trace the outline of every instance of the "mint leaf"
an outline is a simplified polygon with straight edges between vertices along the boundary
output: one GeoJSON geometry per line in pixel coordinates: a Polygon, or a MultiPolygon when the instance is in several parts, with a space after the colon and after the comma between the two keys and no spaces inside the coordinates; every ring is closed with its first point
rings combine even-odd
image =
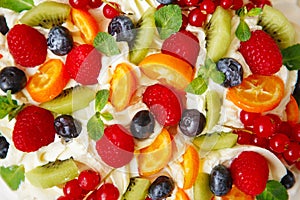
{"type": "Polygon", "coordinates": [[[104,32],[99,32],[96,36],[93,43],[93,46],[101,52],[103,53],[107,56],[111,56],[115,55],[120,54],[120,51],[115,40],[115,38],[108,33],[104,32]]]}
{"type": "Polygon", "coordinates": [[[100,113],[97,112],[97,113],[90,118],[87,124],[87,128],[88,134],[91,139],[96,141],[100,139],[103,135],[104,131],[104,124],[100,117],[100,113]]]}
{"type": "Polygon", "coordinates": [[[0,174],[2,178],[6,183],[12,190],[16,190],[18,189],[21,182],[24,181],[25,175],[25,170],[23,165],[18,166],[16,165],[12,165],[14,166],[6,167],[1,166],[0,169],[0,174]]]}
{"type": "Polygon", "coordinates": [[[95,105],[96,111],[100,112],[104,107],[107,104],[109,96],[109,90],[103,89],[105,90],[101,90],[97,92],[95,101],[95,105]]]}
{"type": "Polygon", "coordinates": [[[1,0],[0,3],[0,7],[9,9],[16,12],[20,12],[24,10],[28,10],[32,8],[34,5],[34,4],[33,0],[1,0]]]}
{"type": "Polygon", "coordinates": [[[213,71],[210,76],[210,77],[214,82],[218,84],[222,84],[224,82],[225,78],[225,74],[220,71],[213,71]]]}
{"type": "Polygon", "coordinates": [[[299,70],[300,68],[300,44],[295,44],[297,45],[294,45],[282,50],[282,53],[281,51],[283,58],[283,63],[287,68],[289,70],[299,70]]]}
{"type": "Polygon", "coordinates": [[[241,19],[239,24],[235,32],[236,37],[241,41],[245,41],[249,40],[251,36],[251,32],[249,27],[247,23],[242,19],[241,19]]]}
{"type": "Polygon", "coordinates": [[[204,65],[201,66],[198,72],[198,76],[201,76],[207,83],[208,84],[209,79],[212,79],[215,83],[219,84],[223,83],[225,79],[225,75],[217,69],[216,64],[211,59],[207,58],[206,59],[204,65]]]}
{"type": "Polygon", "coordinates": [[[265,190],[260,194],[256,196],[256,199],[259,200],[288,200],[288,194],[286,189],[280,182],[273,180],[269,180],[267,183],[265,190]]]}
{"type": "Polygon", "coordinates": [[[17,101],[12,99],[10,92],[9,90],[7,93],[7,96],[0,96],[0,119],[2,119],[8,115],[9,115],[9,120],[10,120],[14,117],[15,117],[18,112],[23,108],[23,105],[18,105],[17,101]]]}
{"type": "Polygon", "coordinates": [[[192,81],[186,88],[185,90],[186,92],[194,94],[199,95],[203,94],[207,89],[208,87],[207,82],[200,76],[199,76],[193,80],[192,81]]]}
{"type": "Polygon", "coordinates": [[[107,112],[103,113],[101,113],[101,115],[104,119],[108,121],[113,120],[113,115],[111,113],[107,112]]]}
{"type": "Polygon", "coordinates": [[[166,39],[172,34],[179,31],[180,28],[182,24],[182,15],[180,7],[178,5],[170,4],[171,5],[164,6],[155,12],[155,23],[158,29],[159,34],[161,39],[166,39]]]}
{"type": "Polygon", "coordinates": [[[249,12],[248,10],[247,16],[252,17],[257,16],[261,14],[262,10],[261,8],[252,8],[249,12]]]}

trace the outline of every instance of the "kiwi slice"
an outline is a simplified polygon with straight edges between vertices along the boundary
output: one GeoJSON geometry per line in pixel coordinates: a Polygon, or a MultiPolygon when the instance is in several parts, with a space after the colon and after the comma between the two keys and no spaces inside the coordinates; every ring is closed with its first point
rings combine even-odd
{"type": "Polygon", "coordinates": [[[293,26],[285,16],[278,10],[277,9],[267,5],[265,5],[259,20],[259,25],[261,25],[262,26],[264,31],[265,31],[273,37],[277,43],[280,48],[282,49],[286,48],[295,44],[296,38],[296,32],[293,26]]]}
{"type": "Polygon", "coordinates": [[[238,135],[231,132],[215,132],[213,133],[208,133],[194,138],[193,143],[202,150],[204,151],[217,150],[225,148],[230,148],[234,146],[237,142],[238,135]]]}
{"type": "Polygon", "coordinates": [[[70,88],[66,89],[58,96],[52,100],[44,103],[40,104],[40,107],[44,108],[53,112],[61,114],[69,114],[75,111],[80,110],[88,106],[91,101],[95,98],[96,92],[88,87],[84,86],[77,86],[70,88]]]}
{"type": "Polygon", "coordinates": [[[149,48],[152,43],[156,28],[155,24],[155,20],[154,16],[156,9],[150,6],[142,16],[138,23],[137,24],[137,34],[135,40],[134,40],[132,45],[130,45],[129,60],[133,63],[137,65],[144,59],[148,52],[149,48]]]}
{"type": "Polygon", "coordinates": [[[224,9],[220,6],[218,6],[212,16],[212,17],[206,27],[207,41],[207,54],[209,58],[216,62],[225,55],[230,45],[231,41],[231,15],[229,11],[224,9]]]}
{"type": "Polygon", "coordinates": [[[146,179],[147,178],[136,177],[132,177],[131,179],[130,177],[130,182],[124,194],[123,194],[121,199],[124,200],[145,200],[146,197],[148,193],[148,189],[151,184],[150,180],[146,179]]]}
{"type": "Polygon", "coordinates": [[[213,90],[209,90],[206,94],[205,100],[207,113],[206,114],[206,125],[205,129],[208,131],[210,131],[218,122],[220,117],[221,107],[221,100],[217,92],[213,90]]]}
{"type": "Polygon", "coordinates": [[[60,24],[64,23],[70,14],[71,7],[69,5],[62,3],[51,1],[46,1],[42,3],[41,3],[34,7],[24,14],[20,20],[21,23],[26,24],[30,26],[41,26],[41,27],[49,29],[55,26],[62,25],[60,24]]]}
{"type": "Polygon", "coordinates": [[[214,195],[213,194],[210,189],[209,184],[209,174],[203,172],[199,172],[193,187],[194,198],[192,199],[197,200],[211,200],[214,195]]]}
{"type": "Polygon", "coordinates": [[[67,181],[72,180],[78,176],[79,172],[78,168],[76,164],[73,159],[62,160],[57,160],[35,168],[25,173],[26,178],[28,179],[31,184],[37,187],[42,188],[48,188],[66,183],[67,181]]]}

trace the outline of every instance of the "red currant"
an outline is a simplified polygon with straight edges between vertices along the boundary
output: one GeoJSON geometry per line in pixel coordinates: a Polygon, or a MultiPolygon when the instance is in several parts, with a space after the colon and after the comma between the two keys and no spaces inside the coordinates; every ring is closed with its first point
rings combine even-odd
{"type": "Polygon", "coordinates": [[[103,8],[103,14],[106,18],[111,19],[115,17],[120,15],[120,10],[119,12],[120,7],[119,4],[112,2],[110,4],[106,4],[103,8]]]}
{"type": "Polygon", "coordinates": [[[190,25],[198,27],[202,27],[207,18],[207,14],[203,13],[199,8],[195,8],[193,9],[192,9],[188,15],[188,20],[190,25]]]}
{"type": "Polygon", "coordinates": [[[286,150],[287,150],[288,147],[290,143],[290,139],[284,134],[282,133],[278,133],[276,134],[270,138],[269,142],[269,146],[272,151],[278,153],[282,153],[286,150]]]}
{"type": "Polygon", "coordinates": [[[271,136],[275,133],[275,128],[276,128],[275,124],[272,120],[270,116],[264,115],[265,116],[261,116],[255,119],[253,125],[253,130],[256,135],[257,133],[257,136],[267,138],[271,136]]]}
{"type": "Polygon", "coordinates": [[[237,143],[240,144],[249,145],[253,144],[253,134],[250,133],[242,130],[239,130],[236,132],[238,135],[237,143]]]}
{"type": "Polygon", "coordinates": [[[267,114],[267,116],[269,116],[274,124],[275,124],[275,132],[278,131],[279,128],[281,123],[282,123],[282,121],[278,115],[272,114],[267,114]]]}
{"type": "Polygon", "coordinates": [[[262,8],[266,5],[272,6],[271,2],[268,0],[259,0],[259,2],[255,4],[256,6],[257,7],[262,8]]]}
{"type": "Polygon", "coordinates": [[[85,9],[89,3],[89,0],[69,0],[69,4],[74,8],[79,9],[85,9]]]}
{"type": "Polygon", "coordinates": [[[89,1],[88,5],[92,8],[96,8],[100,7],[103,3],[102,0],[89,0],[89,1]]]}
{"type": "Polygon", "coordinates": [[[291,142],[289,145],[289,146],[286,151],[283,152],[283,156],[285,160],[289,163],[294,163],[300,161],[300,146],[299,144],[295,142],[291,142]]]}
{"type": "Polygon", "coordinates": [[[100,175],[96,172],[92,170],[85,170],[80,173],[78,177],[78,181],[81,188],[88,191],[94,190],[96,187],[100,182],[100,175]]]}
{"type": "Polygon", "coordinates": [[[255,8],[255,5],[252,3],[248,3],[245,5],[247,9],[247,11],[249,11],[254,8],[255,8]]]}
{"type": "Polygon", "coordinates": [[[118,200],[120,194],[118,188],[116,188],[113,184],[109,183],[106,183],[102,185],[97,191],[97,199],[100,200],[118,200]]]}
{"type": "Polygon", "coordinates": [[[249,127],[253,126],[254,120],[262,115],[259,113],[248,112],[243,110],[241,110],[240,115],[240,117],[239,117],[241,121],[245,127],[249,127]]]}
{"type": "Polygon", "coordinates": [[[71,199],[65,196],[61,196],[56,199],[58,200],[69,200],[71,199]]]}
{"type": "Polygon", "coordinates": [[[277,132],[283,133],[286,134],[290,139],[292,136],[292,127],[288,122],[284,121],[282,121],[282,122],[278,128],[277,132]]]}
{"type": "Polygon", "coordinates": [[[87,196],[86,200],[97,200],[97,190],[93,191],[92,193],[87,196]]]}
{"type": "Polygon", "coordinates": [[[197,6],[199,4],[199,0],[184,0],[185,5],[190,6],[197,6]]]}
{"type": "Polygon", "coordinates": [[[64,187],[63,190],[63,191],[65,195],[66,196],[70,198],[80,198],[83,193],[83,189],[79,186],[79,183],[77,179],[73,179],[73,180],[67,182],[64,187]]]}
{"type": "Polygon", "coordinates": [[[291,139],[297,142],[300,142],[300,124],[297,124],[292,127],[292,132],[291,139]]]}
{"type": "Polygon", "coordinates": [[[253,145],[263,148],[268,149],[269,145],[269,140],[267,138],[256,136],[258,135],[253,135],[253,145]]]}
{"type": "Polygon", "coordinates": [[[176,2],[175,3],[181,7],[182,7],[186,6],[185,1],[186,0],[176,0],[176,2]]]}
{"type": "Polygon", "coordinates": [[[233,4],[232,8],[233,10],[237,10],[241,8],[242,7],[244,3],[243,4],[243,0],[233,0],[233,4]]]}
{"type": "Polygon", "coordinates": [[[214,13],[216,7],[213,1],[211,0],[203,0],[203,1],[200,5],[200,7],[199,5],[200,10],[204,11],[208,14],[210,14],[214,13]]]}
{"type": "Polygon", "coordinates": [[[220,6],[224,8],[225,9],[229,9],[233,4],[233,0],[220,0],[220,6]]]}

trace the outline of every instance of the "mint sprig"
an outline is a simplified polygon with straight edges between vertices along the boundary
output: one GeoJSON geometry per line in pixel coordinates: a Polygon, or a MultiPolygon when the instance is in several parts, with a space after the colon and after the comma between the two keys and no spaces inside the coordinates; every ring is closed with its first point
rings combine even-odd
{"type": "Polygon", "coordinates": [[[0,175],[7,185],[13,190],[17,190],[22,181],[24,181],[25,177],[25,170],[23,165],[17,166],[19,165],[12,165],[14,166],[5,167],[1,166],[0,169],[0,175]]]}
{"type": "Polygon", "coordinates": [[[288,194],[286,189],[280,182],[273,180],[269,180],[267,183],[265,190],[260,194],[256,196],[256,199],[259,200],[288,200],[288,194]]]}
{"type": "Polygon", "coordinates": [[[0,119],[2,119],[8,115],[9,119],[9,120],[13,119],[22,108],[23,108],[24,104],[22,105],[18,105],[17,101],[12,99],[11,92],[9,91],[7,91],[7,96],[0,96],[0,119]]]}
{"type": "Polygon", "coordinates": [[[107,56],[111,56],[120,54],[120,50],[119,49],[116,41],[114,37],[108,33],[104,32],[99,32],[96,36],[93,43],[93,46],[98,50],[107,56]]]}
{"type": "Polygon", "coordinates": [[[281,52],[283,57],[283,63],[287,68],[289,70],[299,70],[300,68],[300,44],[296,44],[294,45],[282,50],[281,52]]]}
{"type": "Polygon", "coordinates": [[[1,0],[0,3],[0,7],[4,8],[9,9],[16,12],[20,12],[24,10],[27,10],[31,9],[34,5],[34,1],[32,0],[1,0]]]}

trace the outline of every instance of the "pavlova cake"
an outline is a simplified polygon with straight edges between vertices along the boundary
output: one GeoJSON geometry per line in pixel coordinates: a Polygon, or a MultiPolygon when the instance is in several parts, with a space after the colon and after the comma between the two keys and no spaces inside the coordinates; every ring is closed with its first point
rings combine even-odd
{"type": "Polygon", "coordinates": [[[300,143],[299,104],[300,88],[296,72],[300,68],[299,55],[300,50],[294,25],[267,0],[122,0],[118,1],[90,0],[5,0],[0,2],[0,102],[0,174],[9,194],[0,199],[44,200],[99,199],[156,200],[163,199],[190,200],[235,199],[286,200],[299,198],[300,143]]]}

